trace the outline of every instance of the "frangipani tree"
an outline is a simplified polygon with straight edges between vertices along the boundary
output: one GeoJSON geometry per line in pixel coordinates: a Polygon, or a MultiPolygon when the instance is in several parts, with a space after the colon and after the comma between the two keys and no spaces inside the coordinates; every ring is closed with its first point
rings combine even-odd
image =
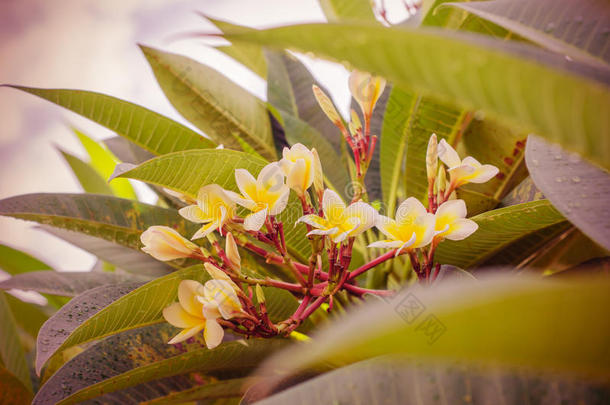
{"type": "Polygon", "coordinates": [[[99,144],[79,133],[92,162],[63,153],[86,194],[32,194],[0,200],[0,214],[40,223],[41,229],[96,255],[105,264],[102,272],[62,273],[13,248],[1,247],[0,267],[13,276],[0,286],[44,293],[49,303],[44,309],[4,293],[1,297],[0,382],[2,399],[10,403],[180,403],[198,401],[209,403],[374,403],[448,402],[521,403],[526,396],[532,402],[603,403],[608,396],[610,322],[605,314],[610,302],[608,278],[590,273],[607,271],[610,216],[607,206],[610,103],[607,34],[609,7],[601,1],[548,1],[494,0],[468,3],[432,1],[406,7],[416,15],[403,25],[389,26],[384,9],[371,8],[367,1],[321,0],[330,23],[256,30],[210,19],[232,44],[218,48],[268,81],[268,100],[259,100],[214,69],[186,57],[142,46],[143,52],[168,100],[200,133],[135,104],[94,92],[12,86],[53,102],[109,128],[118,135],[99,144]],[[349,118],[341,116],[327,92],[290,51],[310,52],[315,56],[345,63],[351,71],[347,85],[353,98],[349,118]],[[158,205],[140,203],[124,178],[146,182],[159,197],[158,205]],[[35,352],[31,373],[25,352],[35,352]]]}

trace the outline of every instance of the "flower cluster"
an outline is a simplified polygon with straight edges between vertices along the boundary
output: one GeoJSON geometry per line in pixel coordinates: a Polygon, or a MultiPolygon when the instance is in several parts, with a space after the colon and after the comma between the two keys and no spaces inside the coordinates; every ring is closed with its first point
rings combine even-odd
{"type": "Polygon", "coordinates": [[[256,176],[245,169],[235,169],[235,190],[228,190],[217,184],[208,184],[201,188],[194,203],[179,210],[180,215],[192,222],[203,225],[192,235],[191,240],[205,238],[214,249],[214,253],[188,240],[171,228],[159,226],[151,227],[141,235],[143,250],[160,260],[173,260],[179,258],[194,258],[202,261],[211,279],[203,284],[194,280],[183,280],[178,287],[178,302],[167,307],[163,314],[168,322],[183,330],[168,343],[180,342],[203,330],[207,346],[212,349],[221,342],[225,328],[246,336],[267,337],[290,334],[310,315],[326,302],[331,310],[336,292],[345,291],[351,296],[360,297],[367,293],[389,295],[391,291],[369,290],[357,286],[352,280],[383,262],[404,254],[408,255],[413,270],[421,281],[433,281],[438,274],[441,265],[434,262],[434,250],[444,239],[461,240],[471,235],[479,226],[467,217],[466,202],[455,198],[454,190],[468,183],[481,183],[493,177],[499,170],[491,165],[483,165],[471,156],[461,160],[456,151],[443,139],[438,144],[436,134],[430,137],[426,159],[428,183],[428,206],[413,196],[400,203],[393,218],[378,213],[366,200],[363,178],[369,165],[377,138],[370,133],[370,120],[376,103],[384,89],[385,80],[355,71],[349,79],[350,88],[361,110],[364,126],[354,111],[347,129],[329,98],[317,86],[312,89],[322,109],[343,134],[346,142],[352,149],[356,169],[352,174],[352,180],[362,185],[362,192],[356,193],[350,203],[345,203],[336,191],[324,187],[323,170],[316,151],[299,143],[283,149],[281,160],[265,165],[256,176]],[[311,247],[310,260],[301,262],[292,255],[284,234],[284,224],[278,217],[287,207],[292,190],[301,202],[302,214],[293,225],[305,224],[311,247]],[[273,287],[287,290],[300,299],[300,305],[289,318],[277,323],[271,321],[268,314],[262,287],[273,287]],[[240,249],[263,257],[267,263],[283,267],[292,275],[293,281],[256,278],[241,266],[240,249]],[[361,238],[358,246],[365,246],[390,250],[355,269],[350,269],[353,245],[364,232],[367,238],[361,238]],[[223,249],[215,232],[227,239],[223,249]],[[382,240],[370,241],[375,233],[382,235],[382,240]],[[256,292],[256,301],[253,296],[253,286],[256,292]]]}

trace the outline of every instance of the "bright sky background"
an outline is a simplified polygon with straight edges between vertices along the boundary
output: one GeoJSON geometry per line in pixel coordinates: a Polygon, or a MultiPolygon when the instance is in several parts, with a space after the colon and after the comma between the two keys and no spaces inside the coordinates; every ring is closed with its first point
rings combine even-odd
{"type": "MultiPolygon", "coordinates": [[[[217,69],[259,97],[265,99],[265,82],[223,54],[208,47],[200,40],[168,41],[172,34],[195,30],[211,31],[213,26],[196,15],[195,10],[219,19],[260,28],[298,23],[325,21],[317,0],[146,0],[64,0],[60,2],[44,0],[0,0],[0,82],[38,87],[87,89],[108,94],[134,102],[184,122],[165,98],[136,43],[141,43],[188,56],[217,69]]],[[[0,88],[0,198],[35,192],[81,192],[80,187],[54,145],[84,158],[84,152],[66,125],[73,124],[98,140],[113,136],[112,132],[50,103],[8,88],[0,88]]],[[[87,270],[95,263],[94,257],[60,240],[34,229],[35,224],[0,216],[0,242],[34,254],[59,270],[87,270]]],[[[308,60],[307,64],[316,76],[330,91],[345,115],[348,103],[347,73],[343,67],[323,61],[308,60]]]]}

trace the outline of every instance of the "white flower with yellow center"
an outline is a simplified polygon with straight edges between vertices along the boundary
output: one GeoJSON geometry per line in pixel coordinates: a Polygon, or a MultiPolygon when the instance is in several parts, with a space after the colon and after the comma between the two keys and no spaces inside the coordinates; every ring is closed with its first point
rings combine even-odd
{"type": "Polygon", "coordinates": [[[306,191],[313,183],[315,172],[315,157],[311,150],[298,142],[290,148],[285,147],[283,150],[283,158],[278,162],[281,168],[286,177],[286,183],[289,188],[294,190],[298,195],[302,197],[306,191]]]}
{"type": "Polygon", "coordinates": [[[322,205],[324,217],[313,214],[306,215],[300,218],[296,223],[303,222],[315,228],[307,234],[310,235],[329,235],[333,242],[338,243],[343,241],[348,237],[354,237],[371,228],[375,224],[378,214],[376,210],[368,204],[363,202],[356,202],[351,204],[347,207],[338,194],[330,189],[326,189],[323,194],[322,205]]]}
{"type": "Polygon", "coordinates": [[[210,349],[214,348],[220,344],[224,335],[224,330],[216,320],[220,318],[229,319],[242,312],[242,307],[231,285],[225,281],[219,280],[211,280],[205,283],[205,286],[195,280],[184,280],[179,283],[178,294],[178,302],[170,305],[163,310],[163,316],[168,323],[183,330],[167,343],[174,344],[186,340],[203,330],[206,346],[210,349]]]}
{"type": "Polygon", "coordinates": [[[435,239],[439,239],[462,240],[468,237],[478,229],[478,224],[470,219],[466,219],[467,211],[464,200],[450,200],[440,205],[435,214],[436,221],[435,228],[435,239]]]}
{"type": "Polygon", "coordinates": [[[289,196],[290,188],[284,184],[284,175],[278,163],[274,162],[267,165],[263,168],[256,179],[246,169],[236,169],[235,174],[236,183],[242,195],[233,195],[233,201],[253,212],[244,218],[244,229],[252,231],[258,231],[263,225],[268,215],[277,215],[283,211],[287,204],[289,196]]]}
{"type": "Polygon", "coordinates": [[[188,206],[180,209],[179,214],[190,222],[206,224],[196,232],[191,239],[196,239],[201,238],[218,229],[222,232],[222,227],[233,218],[235,211],[235,204],[231,197],[236,194],[226,190],[216,184],[210,184],[200,188],[197,198],[197,204],[188,206]]]}
{"type": "Polygon", "coordinates": [[[374,108],[386,85],[386,80],[381,77],[373,76],[368,73],[355,70],[351,73],[348,80],[349,89],[352,95],[359,105],[363,113],[367,120],[371,117],[374,108]]]}
{"type": "Polygon", "coordinates": [[[158,260],[165,261],[188,257],[200,251],[198,246],[183,237],[175,230],[166,226],[151,226],[141,234],[140,239],[144,246],[141,250],[149,254],[158,260]]]}
{"type": "Polygon", "coordinates": [[[474,158],[469,156],[461,160],[457,152],[443,138],[438,145],[438,157],[447,165],[450,176],[451,182],[454,188],[469,183],[485,183],[498,174],[499,170],[497,167],[487,164],[483,165],[474,158]]]}
{"type": "Polygon", "coordinates": [[[369,247],[382,248],[397,248],[396,255],[400,254],[403,250],[410,250],[428,245],[432,240],[434,235],[435,219],[434,215],[427,212],[422,203],[414,197],[410,197],[401,204],[397,209],[395,219],[379,215],[376,226],[388,239],[375,242],[369,245],[369,247]]]}

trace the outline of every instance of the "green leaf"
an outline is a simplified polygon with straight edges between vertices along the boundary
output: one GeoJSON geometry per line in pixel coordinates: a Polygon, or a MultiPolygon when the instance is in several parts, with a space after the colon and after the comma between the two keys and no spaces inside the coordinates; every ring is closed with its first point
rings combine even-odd
{"type": "Polygon", "coordinates": [[[33,221],[63,229],[82,233],[137,250],[141,248],[140,234],[149,227],[155,225],[164,225],[172,227],[182,234],[188,234],[194,229],[192,224],[188,223],[175,211],[120,198],[97,195],[69,194],[46,194],[42,193],[11,197],[0,201],[0,215],[8,216],[33,221]]]}
{"type": "MultiPolygon", "coordinates": [[[[261,46],[249,44],[233,44],[226,46],[219,46],[215,48],[239,62],[262,78],[262,79],[266,79],[267,75],[267,63],[261,46]]],[[[251,28],[238,25],[225,21],[212,18],[206,15],[201,15],[206,19],[216,26],[221,32],[233,32],[237,30],[253,30],[251,28]]]]}
{"type": "Polygon", "coordinates": [[[42,225],[40,229],[96,256],[100,259],[128,272],[136,274],[152,276],[161,276],[166,274],[171,271],[172,267],[184,267],[189,261],[180,260],[168,262],[162,262],[155,259],[151,256],[141,251],[112,242],[101,238],[83,234],[78,232],[42,225]]]}
{"type": "Polygon", "coordinates": [[[234,83],[217,71],[186,57],[142,46],[141,48],[153,70],[158,82],[168,99],[177,110],[187,119],[218,143],[230,148],[241,148],[233,134],[247,141],[265,158],[274,159],[276,155],[273,145],[270,123],[264,103],[246,90],[234,83]]]}
{"type": "Polygon", "coordinates": [[[470,218],[477,223],[479,227],[477,231],[466,239],[459,241],[446,240],[440,243],[436,251],[435,260],[441,263],[451,264],[464,269],[473,267],[485,260],[511,243],[534,232],[565,221],[564,217],[546,200],[540,200],[489,211],[470,218]]]}
{"type": "Polygon", "coordinates": [[[411,30],[351,24],[313,24],[284,27],[247,33],[225,35],[229,40],[250,42],[304,52],[312,52],[318,56],[337,61],[346,61],[356,68],[382,75],[395,84],[437,95],[468,108],[479,108],[515,123],[523,123],[531,130],[583,154],[606,168],[610,166],[610,97],[607,84],[610,80],[607,70],[567,61],[563,57],[523,44],[505,42],[481,36],[452,34],[427,29],[411,30]]]}
{"type": "Polygon", "coordinates": [[[2,332],[0,335],[0,359],[6,370],[15,376],[26,389],[32,392],[32,386],[30,378],[29,369],[26,361],[24,352],[18,335],[15,318],[5,297],[5,293],[0,291],[0,325],[2,325],[2,332]]]}
{"type": "Polygon", "coordinates": [[[606,171],[584,161],[577,155],[569,153],[557,145],[552,145],[537,136],[529,136],[526,148],[526,162],[532,179],[537,187],[570,222],[597,243],[610,251],[610,212],[607,199],[610,192],[610,174],[606,171]]]}
{"type": "Polygon", "coordinates": [[[518,405],[526,398],[533,403],[542,403],[545,399],[550,398],[557,403],[595,403],[600,396],[609,394],[607,387],[581,379],[571,379],[550,374],[535,375],[498,368],[487,370],[477,367],[469,367],[459,364],[423,361],[401,356],[376,358],[337,369],[287,389],[255,404],[260,405],[303,404],[315,403],[320,404],[431,404],[435,403],[454,404],[468,403],[481,404],[500,403],[518,405]],[[323,402],[319,402],[319,393],[323,393],[323,402]]]}
{"type": "MultiPolygon", "coordinates": [[[[72,341],[66,342],[74,331],[78,329],[83,323],[110,304],[139,286],[143,283],[128,283],[128,284],[100,286],[87,291],[74,298],[56,312],[41,328],[37,338],[35,370],[39,376],[46,362],[58,351],[73,346],[72,341]]],[[[73,344],[82,343],[91,339],[80,341],[73,344]]],[[[107,328],[112,328],[112,325],[106,325],[107,328]]]]}
{"type": "Polygon", "coordinates": [[[96,287],[108,285],[139,281],[144,282],[146,278],[116,273],[73,272],[41,271],[36,271],[17,275],[0,282],[0,289],[8,290],[12,288],[69,297],[74,297],[96,287]]]}
{"type": "Polygon", "coordinates": [[[371,6],[373,4],[368,0],[319,0],[319,4],[326,17],[329,22],[344,21],[354,21],[377,22],[371,6]]]}
{"type": "Polygon", "coordinates": [[[26,405],[31,403],[32,397],[32,393],[17,377],[7,370],[0,364],[0,391],[2,394],[0,397],[0,405],[26,405]]]}
{"type": "MultiPolygon", "coordinates": [[[[279,339],[251,339],[245,345],[240,342],[227,342],[212,350],[203,347],[200,341],[195,345],[183,344],[181,348],[173,351],[178,353],[170,357],[158,359],[150,364],[132,364],[123,358],[116,362],[119,367],[105,369],[100,373],[95,373],[90,381],[79,381],[71,376],[74,370],[96,368],[100,361],[106,362],[105,358],[96,353],[95,346],[65,365],[47,384],[52,384],[50,391],[40,390],[33,404],[53,403],[62,404],[72,404],[96,397],[103,393],[110,399],[119,399],[118,404],[128,399],[118,390],[125,390],[153,380],[167,381],[167,377],[172,377],[194,372],[202,374],[212,374],[222,372],[237,372],[250,371],[272,352],[285,346],[287,341],[279,339]],[[62,390],[59,384],[69,378],[69,386],[62,390]]],[[[161,383],[144,384],[159,391],[169,393],[161,383]]],[[[146,339],[144,347],[158,346],[160,342],[156,342],[146,339]]],[[[141,394],[146,398],[151,395],[144,390],[141,394]]],[[[114,346],[126,345],[119,341],[114,346]]],[[[112,347],[102,348],[111,351],[112,347]]],[[[136,388],[132,392],[139,392],[136,388]]]]}
{"type": "Polygon", "coordinates": [[[120,137],[112,137],[104,140],[103,142],[110,151],[122,162],[136,164],[138,164],[151,159],[156,156],[140,147],[127,139],[120,137]]]}
{"type": "MultiPolygon", "coordinates": [[[[90,158],[90,165],[101,175],[103,179],[108,179],[112,173],[118,161],[116,157],[102,144],[97,142],[80,131],[73,128],[74,132],[85,149],[90,158]]],[[[113,194],[119,197],[130,199],[137,199],[135,192],[129,181],[125,180],[115,182],[109,185],[112,190],[113,194]]]]}
{"type": "Polygon", "coordinates": [[[28,334],[35,340],[36,337],[40,328],[51,314],[51,308],[47,307],[42,307],[36,304],[25,302],[9,294],[4,295],[13,314],[16,314],[15,320],[18,327],[28,334]]]}
{"type": "MultiPolygon", "coordinates": [[[[245,168],[255,176],[267,164],[264,160],[243,152],[228,150],[215,150],[198,150],[178,152],[160,157],[144,163],[134,168],[127,166],[125,171],[122,166],[117,167],[116,176],[125,177],[168,188],[186,195],[192,198],[196,198],[197,192],[203,185],[215,183],[226,189],[237,191],[234,174],[236,168],[245,168]]],[[[285,228],[286,234],[286,241],[290,248],[292,253],[302,260],[308,256],[310,245],[305,235],[305,226],[301,224],[295,227],[290,225],[285,228]]],[[[278,219],[286,224],[292,224],[301,216],[301,207],[296,198],[291,197],[287,207],[278,219]]]]}
{"type": "Polygon", "coordinates": [[[285,374],[322,364],[341,365],[385,354],[408,354],[418,358],[445,359],[450,362],[461,361],[467,364],[504,365],[586,376],[590,378],[607,376],[610,371],[610,353],[606,349],[610,333],[610,320],[603,311],[592,311],[591,308],[606,308],[610,303],[610,278],[574,278],[561,282],[521,276],[496,276],[473,281],[443,283],[434,288],[418,287],[401,292],[387,302],[376,300],[319,331],[308,344],[296,346],[277,355],[259,370],[261,377],[272,370],[285,374]],[[590,325],[595,325],[595,333],[588,333],[590,325]],[[549,312],[549,308],[562,309],[549,312]]]}
{"type": "Polygon", "coordinates": [[[49,265],[26,253],[3,244],[0,244],[0,269],[1,269],[11,275],[41,270],[53,270],[49,265]]]}
{"type": "Polygon", "coordinates": [[[314,84],[321,88],[326,94],[330,94],[327,89],[316,80],[305,66],[294,56],[286,52],[266,50],[265,54],[269,71],[267,83],[267,91],[269,103],[284,113],[288,113],[304,121],[320,133],[338,152],[341,148],[342,136],[339,130],[328,118],[320,107],[313,94],[312,88],[314,84]]]}
{"type": "Polygon", "coordinates": [[[165,396],[156,398],[147,402],[146,405],[159,404],[167,405],[172,404],[183,404],[190,401],[215,399],[233,397],[240,397],[244,394],[246,385],[249,380],[246,378],[234,378],[236,379],[221,380],[217,382],[213,382],[203,385],[195,386],[189,389],[172,393],[165,396]]]}
{"type": "Polygon", "coordinates": [[[9,86],[38,96],[68,109],[106,127],[152,153],[159,155],[181,150],[216,147],[214,143],[186,127],[168,118],[138,105],[103,94],[80,90],[56,89],[43,89],[18,86],[9,86]]]}
{"type": "Polygon", "coordinates": [[[605,24],[609,19],[607,3],[602,0],[542,0],[533,2],[525,0],[494,0],[482,2],[446,3],[440,7],[455,7],[492,22],[537,44],[550,50],[580,61],[605,66],[610,62],[610,54],[607,50],[606,44],[608,39],[605,24]]]}
{"type": "Polygon", "coordinates": [[[113,195],[113,191],[101,175],[89,164],[83,161],[75,156],[60,149],[61,154],[70,167],[76,177],[82,188],[86,193],[110,195],[113,195]]]}

